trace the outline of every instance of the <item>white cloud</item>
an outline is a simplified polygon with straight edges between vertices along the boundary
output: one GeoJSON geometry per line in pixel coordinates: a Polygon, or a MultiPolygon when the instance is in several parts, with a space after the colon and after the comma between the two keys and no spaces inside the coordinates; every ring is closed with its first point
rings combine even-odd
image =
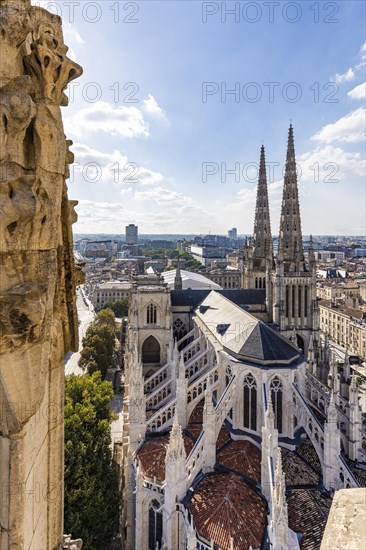
{"type": "Polygon", "coordinates": [[[138,202],[136,210],[131,204],[122,203],[100,202],[88,200],[80,200],[76,210],[78,217],[78,221],[73,227],[75,233],[106,233],[115,234],[124,232],[125,224],[134,223],[138,225],[140,233],[180,233],[199,232],[206,233],[215,222],[212,217],[203,210],[190,205],[186,206],[168,208],[166,206],[154,211],[150,202],[143,209],[142,204],[138,202]]]}
{"type": "Polygon", "coordinates": [[[87,200],[80,200],[75,210],[78,215],[78,220],[73,228],[76,233],[123,233],[125,224],[136,222],[136,213],[127,209],[125,205],[119,203],[99,202],[87,200]]]}
{"type": "Polygon", "coordinates": [[[346,151],[340,147],[335,147],[330,144],[325,146],[320,146],[311,151],[298,155],[297,160],[301,173],[299,180],[301,182],[312,182],[316,183],[320,182],[332,184],[347,178],[358,177],[363,177],[365,173],[365,160],[361,157],[360,153],[351,153],[346,151]]]}
{"type": "Polygon", "coordinates": [[[73,25],[67,21],[66,20],[63,24],[64,32],[66,34],[70,37],[72,37],[77,43],[81,45],[86,43],[77,30],[74,25],[73,25]]]}
{"type": "Polygon", "coordinates": [[[166,115],[162,108],[159,106],[155,98],[150,94],[149,94],[147,100],[146,98],[143,102],[143,107],[146,113],[150,114],[154,116],[166,119],[166,115]]]}
{"type": "Polygon", "coordinates": [[[118,135],[130,138],[141,136],[147,137],[149,134],[149,128],[140,110],[135,107],[118,106],[114,107],[110,104],[103,101],[99,101],[86,108],[78,110],[72,117],[65,117],[64,121],[66,130],[70,134],[80,137],[86,132],[105,132],[114,135],[118,135]]]}
{"type": "Polygon", "coordinates": [[[158,187],[144,191],[136,191],[134,197],[142,206],[145,201],[146,206],[149,210],[149,214],[155,208],[157,208],[156,212],[160,211],[159,231],[163,233],[172,232],[182,233],[197,232],[207,232],[209,228],[216,225],[212,215],[204,209],[196,205],[193,198],[173,190],[161,187],[158,187]]]}
{"type": "Polygon", "coordinates": [[[347,95],[352,99],[365,99],[366,97],[366,82],[363,83],[357,86],[348,92],[347,95]]]}
{"type": "Polygon", "coordinates": [[[366,112],[364,108],[360,108],[355,110],[333,123],[324,126],[319,132],[312,136],[311,140],[319,141],[324,143],[341,142],[353,143],[365,140],[365,116],[366,112]]]}
{"type": "Polygon", "coordinates": [[[361,58],[361,61],[353,67],[350,67],[346,72],[341,74],[337,73],[334,78],[335,82],[338,84],[342,84],[350,81],[355,78],[357,72],[365,67],[366,63],[366,42],[360,47],[359,54],[361,58]]]}
{"type": "Polygon", "coordinates": [[[363,67],[366,61],[366,40],[361,47],[359,53],[361,56],[362,65],[363,67]]]}
{"type": "Polygon", "coordinates": [[[345,82],[353,80],[355,77],[355,73],[353,69],[351,68],[349,68],[345,73],[341,74],[337,73],[335,76],[335,82],[338,84],[342,84],[345,82]]]}
{"type": "Polygon", "coordinates": [[[179,192],[161,187],[155,187],[154,189],[150,189],[146,191],[136,191],[135,196],[136,200],[144,200],[155,201],[158,205],[162,205],[166,206],[168,203],[172,207],[176,207],[190,205],[192,204],[192,198],[186,196],[179,192]]]}
{"type": "MultiPolygon", "coordinates": [[[[135,184],[144,185],[154,185],[164,180],[163,175],[148,169],[129,159],[116,150],[111,153],[104,153],[80,143],[75,143],[72,147],[75,157],[75,163],[71,169],[83,179],[91,183],[96,183],[100,181],[129,185],[135,184]]],[[[122,188],[124,193],[128,192],[126,188],[122,188]]]]}

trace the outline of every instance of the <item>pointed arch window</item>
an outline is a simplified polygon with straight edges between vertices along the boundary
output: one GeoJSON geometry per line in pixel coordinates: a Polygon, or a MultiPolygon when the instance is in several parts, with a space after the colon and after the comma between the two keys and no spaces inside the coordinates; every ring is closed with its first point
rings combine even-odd
{"type": "Polygon", "coordinates": [[[227,387],[232,377],[232,370],[229,364],[226,369],[226,385],[227,387]]]}
{"type": "Polygon", "coordinates": [[[185,323],[179,318],[178,318],[174,321],[173,328],[173,334],[174,338],[178,341],[182,339],[187,333],[187,329],[185,323]]]}
{"type": "Polygon", "coordinates": [[[289,287],[287,284],[286,289],[286,305],[285,303],[286,311],[286,317],[289,317],[289,287]]]}
{"type": "Polygon", "coordinates": [[[304,293],[304,317],[307,317],[308,315],[308,286],[305,286],[304,293]]]}
{"type": "Polygon", "coordinates": [[[257,427],[257,384],[255,379],[252,374],[248,374],[244,379],[244,386],[243,390],[244,394],[243,405],[243,411],[244,415],[243,422],[244,427],[252,430],[256,431],[257,427]]]}
{"type": "Polygon", "coordinates": [[[302,315],[302,287],[299,286],[298,289],[298,317],[301,317],[302,315]]]}
{"type": "Polygon", "coordinates": [[[160,504],[157,500],[152,500],[150,504],[149,511],[149,547],[148,545],[149,550],[155,550],[162,547],[163,523],[162,512],[157,510],[161,507],[160,504]]]}
{"type": "Polygon", "coordinates": [[[152,304],[149,304],[147,308],[147,316],[146,318],[147,324],[156,324],[157,322],[157,309],[156,305],[152,304]]]}
{"type": "Polygon", "coordinates": [[[271,398],[273,406],[275,417],[275,428],[277,428],[279,433],[282,433],[283,421],[282,423],[283,417],[283,385],[281,380],[276,376],[271,382],[270,386],[271,398]]]}

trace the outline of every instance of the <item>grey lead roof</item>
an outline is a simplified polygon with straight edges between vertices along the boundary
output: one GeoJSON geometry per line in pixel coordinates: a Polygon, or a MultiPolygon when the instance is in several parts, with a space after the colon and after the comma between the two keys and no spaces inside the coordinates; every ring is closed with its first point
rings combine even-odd
{"type": "MultiPolygon", "coordinates": [[[[223,289],[215,291],[240,307],[243,308],[247,305],[265,305],[265,290],[257,289],[223,289]]],[[[171,298],[172,306],[185,306],[196,307],[213,291],[208,289],[198,290],[186,289],[188,290],[171,290],[171,298]]]]}
{"type": "Polygon", "coordinates": [[[229,354],[241,360],[245,360],[266,365],[273,363],[277,365],[281,363],[287,365],[299,359],[299,351],[288,340],[246,311],[241,308],[217,291],[211,291],[196,310],[196,317],[206,325],[206,329],[211,332],[229,354]]]}

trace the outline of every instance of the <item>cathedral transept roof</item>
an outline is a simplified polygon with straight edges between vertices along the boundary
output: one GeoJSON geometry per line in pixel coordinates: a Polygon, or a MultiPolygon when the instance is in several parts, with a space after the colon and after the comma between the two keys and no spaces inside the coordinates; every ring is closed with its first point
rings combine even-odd
{"type": "MultiPolygon", "coordinates": [[[[137,456],[145,476],[152,478],[156,477],[157,480],[164,481],[165,477],[165,462],[166,450],[169,440],[169,434],[158,437],[154,437],[146,440],[141,448],[138,452],[137,456]]],[[[185,435],[183,435],[186,454],[188,456],[194,444],[191,438],[185,435]]]]}
{"type": "Polygon", "coordinates": [[[251,478],[256,481],[260,482],[261,474],[261,452],[254,444],[249,441],[231,441],[231,443],[223,448],[219,453],[218,458],[219,463],[224,466],[237,472],[239,472],[251,478]]]}
{"type": "Polygon", "coordinates": [[[266,504],[264,499],[239,476],[233,473],[216,473],[208,476],[203,479],[189,504],[189,509],[193,516],[194,523],[198,533],[208,541],[212,540],[221,550],[228,550],[232,547],[238,550],[246,550],[251,546],[255,548],[260,548],[266,524],[266,504]]]}

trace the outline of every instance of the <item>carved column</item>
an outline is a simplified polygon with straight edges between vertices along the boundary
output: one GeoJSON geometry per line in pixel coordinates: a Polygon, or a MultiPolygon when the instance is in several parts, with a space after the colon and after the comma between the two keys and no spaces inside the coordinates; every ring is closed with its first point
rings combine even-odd
{"type": "Polygon", "coordinates": [[[68,164],[74,161],[65,138],[60,107],[68,104],[64,91],[69,81],[81,75],[82,69],[67,57],[68,48],[64,45],[60,18],[38,7],[32,7],[29,0],[0,0],[0,244],[0,326],[0,360],[1,364],[0,387],[0,482],[2,489],[0,513],[0,549],[57,549],[62,540],[63,530],[63,436],[64,356],[67,351],[77,349],[78,326],[75,303],[75,287],[82,279],[75,269],[73,257],[71,225],[76,219],[72,204],[68,200],[65,180],[68,176],[68,164]]]}

